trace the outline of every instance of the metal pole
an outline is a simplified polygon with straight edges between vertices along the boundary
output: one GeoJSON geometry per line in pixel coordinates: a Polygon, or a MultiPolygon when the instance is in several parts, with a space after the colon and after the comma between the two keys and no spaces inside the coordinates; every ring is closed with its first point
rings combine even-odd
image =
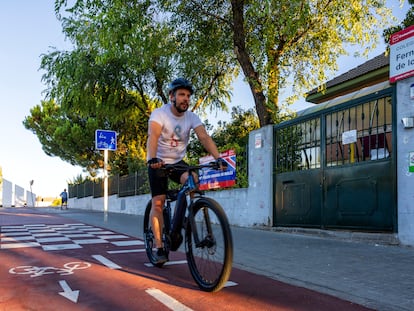
{"type": "Polygon", "coordinates": [[[30,183],[30,191],[32,202],[32,206],[35,207],[34,199],[33,197],[33,193],[32,186],[34,182],[34,180],[31,180],[30,183]]]}
{"type": "Polygon", "coordinates": [[[105,223],[107,221],[108,213],[108,175],[107,171],[108,155],[108,151],[106,148],[104,151],[104,219],[105,223]]]}

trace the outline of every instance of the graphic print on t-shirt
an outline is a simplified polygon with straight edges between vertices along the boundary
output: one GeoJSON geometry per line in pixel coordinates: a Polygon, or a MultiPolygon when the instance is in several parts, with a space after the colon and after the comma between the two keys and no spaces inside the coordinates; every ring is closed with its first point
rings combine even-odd
{"type": "Polygon", "coordinates": [[[171,137],[171,147],[177,147],[179,143],[179,141],[182,141],[181,134],[182,129],[180,125],[178,123],[175,127],[174,131],[171,137]]]}

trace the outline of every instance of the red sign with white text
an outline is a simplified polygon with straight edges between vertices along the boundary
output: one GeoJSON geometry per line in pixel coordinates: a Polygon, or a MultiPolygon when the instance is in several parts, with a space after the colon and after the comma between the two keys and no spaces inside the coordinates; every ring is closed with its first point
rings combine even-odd
{"type": "Polygon", "coordinates": [[[395,82],[409,77],[414,76],[414,25],[412,25],[390,36],[390,75],[389,80],[391,84],[395,82]]]}

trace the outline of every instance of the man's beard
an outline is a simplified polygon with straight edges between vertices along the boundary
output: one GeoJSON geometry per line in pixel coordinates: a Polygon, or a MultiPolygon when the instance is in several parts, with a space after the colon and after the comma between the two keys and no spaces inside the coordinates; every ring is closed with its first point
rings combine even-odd
{"type": "Polygon", "coordinates": [[[174,106],[176,110],[180,113],[186,112],[188,109],[188,105],[186,109],[181,109],[177,104],[175,100],[174,101],[174,106]]]}

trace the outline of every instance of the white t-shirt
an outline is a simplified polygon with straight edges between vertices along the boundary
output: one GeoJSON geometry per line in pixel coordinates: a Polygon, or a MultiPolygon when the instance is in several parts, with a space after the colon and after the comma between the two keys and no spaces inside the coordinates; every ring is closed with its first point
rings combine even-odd
{"type": "Polygon", "coordinates": [[[162,129],[158,142],[157,157],[165,161],[166,164],[172,164],[176,163],[184,158],[186,153],[186,149],[189,141],[190,133],[191,129],[194,129],[201,125],[203,125],[199,117],[191,111],[186,111],[183,116],[178,117],[173,114],[171,110],[171,104],[166,104],[161,107],[154,110],[150,117],[149,122],[156,122],[161,125],[162,129]]]}

